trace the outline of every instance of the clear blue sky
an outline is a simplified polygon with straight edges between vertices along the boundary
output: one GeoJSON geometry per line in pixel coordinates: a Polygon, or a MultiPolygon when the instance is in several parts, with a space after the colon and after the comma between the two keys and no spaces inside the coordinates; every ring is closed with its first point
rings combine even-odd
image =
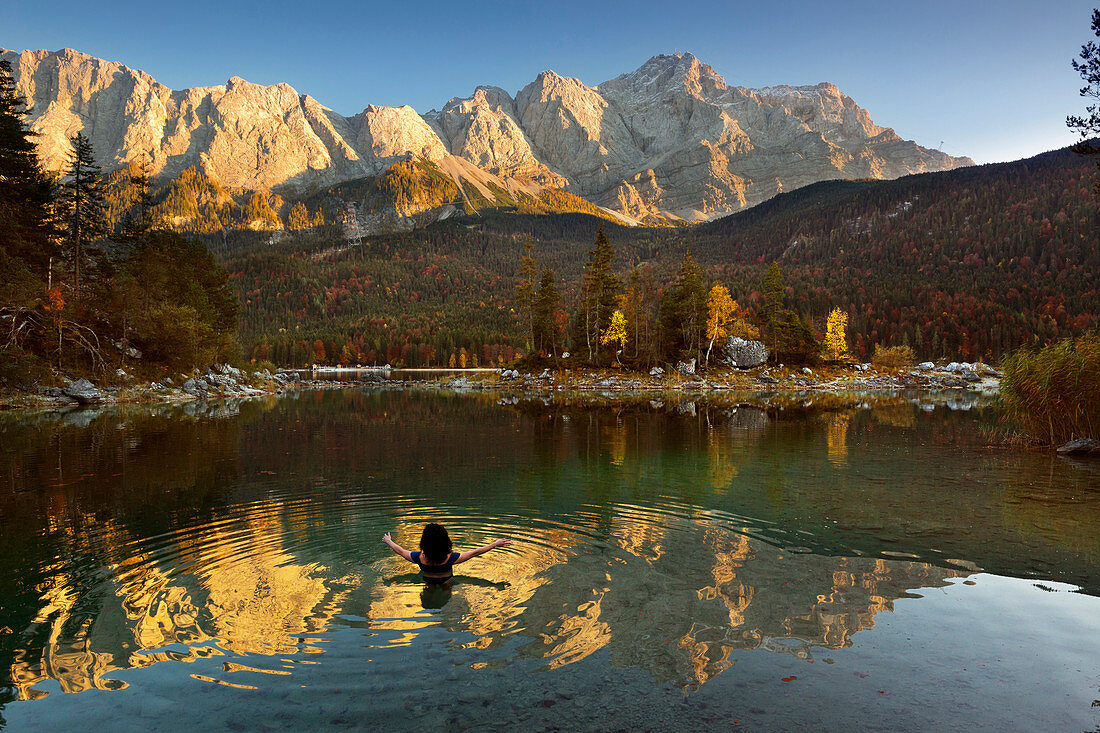
{"type": "Polygon", "coordinates": [[[1064,123],[1065,115],[1083,110],[1079,78],[1068,66],[1090,34],[1091,10],[1100,0],[931,0],[825,3],[815,0],[732,2],[544,2],[290,2],[194,1],[169,3],[128,0],[15,0],[0,4],[0,46],[18,50],[71,48],[141,69],[172,88],[221,84],[234,75],[259,83],[286,82],[344,115],[356,113],[369,104],[410,104],[421,113],[472,91],[477,84],[495,84],[514,94],[545,68],[594,85],[637,67],[654,54],[690,50],[734,85],[809,84],[831,80],[869,112],[878,124],[892,127],[904,138],[983,162],[1017,159],[1074,142],[1064,123]]]}

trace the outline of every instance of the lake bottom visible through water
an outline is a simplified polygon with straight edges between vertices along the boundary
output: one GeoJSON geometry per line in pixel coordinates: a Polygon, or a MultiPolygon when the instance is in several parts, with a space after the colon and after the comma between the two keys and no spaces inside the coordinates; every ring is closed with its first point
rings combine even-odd
{"type": "Polygon", "coordinates": [[[113,730],[484,729],[672,730],[688,725],[751,730],[1096,730],[1100,724],[1100,606],[1097,568],[1100,483],[1089,467],[1041,455],[988,451],[977,438],[989,416],[980,411],[929,411],[900,402],[785,411],[668,398],[612,408],[539,403],[499,404],[493,397],[349,390],[309,393],[193,416],[166,409],[107,411],[75,422],[62,415],[0,416],[0,517],[0,662],[3,725],[9,730],[56,730],[75,725],[113,730]],[[459,550],[507,535],[514,543],[461,565],[448,588],[425,588],[409,565],[378,541],[384,531],[411,549],[428,520],[446,523],[459,550]]]}

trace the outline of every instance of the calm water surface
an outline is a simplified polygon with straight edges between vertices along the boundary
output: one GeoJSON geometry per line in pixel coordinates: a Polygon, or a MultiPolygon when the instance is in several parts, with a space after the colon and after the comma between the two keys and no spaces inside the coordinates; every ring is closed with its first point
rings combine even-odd
{"type": "Polygon", "coordinates": [[[0,725],[12,730],[57,730],[76,725],[105,730],[372,728],[676,729],[688,725],[751,730],[1097,730],[1100,717],[1100,466],[985,448],[981,430],[993,421],[988,411],[925,410],[904,400],[760,408],[726,394],[709,402],[664,396],[612,408],[430,392],[343,390],[241,403],[0,416],[0,725]],[[462,565],[452,588],[429,588],[378,540],[384,531],[413,548],[425,521],[446,522],[459,549],[507,535],[516,542],[462,565]]]}

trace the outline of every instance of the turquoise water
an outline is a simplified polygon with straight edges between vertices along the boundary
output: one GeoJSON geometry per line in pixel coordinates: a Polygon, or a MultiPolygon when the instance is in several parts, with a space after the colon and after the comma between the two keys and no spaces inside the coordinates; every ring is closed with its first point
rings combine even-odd
{"type": "Polygon", "coordinates": [[[335,390],[235,404],[0,415],[0,714],[10,730],[54,730],[77,724],[113,730],[363,728],[673,729],[688,725],[754,730],[855,729],[916,730],[1094,730],[1100,720],[1100,469],[1095,465],[985,447],[988,410],[925,410],[904,400],[823,400],[809,408],[726,395],[707,400],[663,395],[597,407],[558,400],[428,392],[335,390]],[[460,550],[506,535],[515,542],[462,565],[450,589],[424,589],[410,565],[380,544],[384,531],[413,548],[426,521],[444,521],[460,550]]]}

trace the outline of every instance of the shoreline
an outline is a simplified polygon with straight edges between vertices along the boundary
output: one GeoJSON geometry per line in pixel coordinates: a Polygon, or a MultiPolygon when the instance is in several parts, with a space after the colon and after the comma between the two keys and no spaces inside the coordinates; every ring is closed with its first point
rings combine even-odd
{"type": "MultiPolygon", "coordinates": [[[[549,370],[521,372],[512,369],[424,370],[337,369],[264,371],[248,374],[227,365],[214,366],[207,374],[180,375],[179,384],[170,379],[146,383],[99,387],[79,379],[64,388],[42,388],[35,392],[17,390],[0,396],[0,412],[71,410],[119,405],[172,405],[277,396],[291,391],[360,388],[415,390],[496,391],[508,397],[591,396],[605,402],[651,394],[709,395],[713,394],[780,395],[795,397],[862,395],[895,398],[902,392],[942,396],[945,402],[951,394],[992,398],[999,389],[999,373],[985,365],[953,364],[940,368],[879,369],[868,365],[842,369],[794,369],[783,367],[759,367],[751,370],[715,369],[698,375],[654,370],[649,373],[606,369],[549,370]],[[301,378],[303,372],[311,376],[357,374],[358,380],[301,378]],[[440,374],[439,379],[400,379],[402,374],[440,374]],[[82,381],[91,391],[74,397],[72,387],[82,381]]],[[[976,399],[954,400],[960,404],[975,404],[976,399]]]]}

